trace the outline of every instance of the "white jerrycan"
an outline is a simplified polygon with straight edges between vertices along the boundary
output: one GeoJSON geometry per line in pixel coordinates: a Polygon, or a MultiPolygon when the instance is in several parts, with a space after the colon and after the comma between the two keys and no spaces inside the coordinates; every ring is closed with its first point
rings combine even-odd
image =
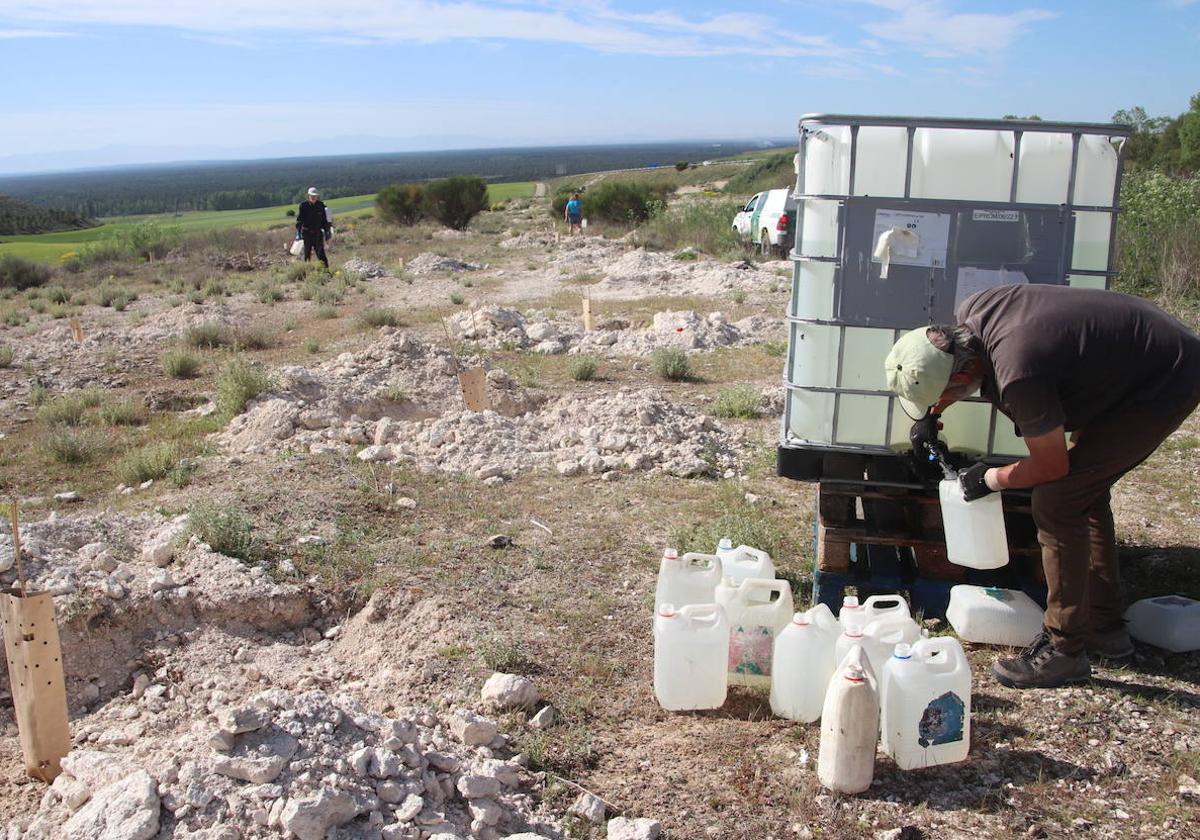
{"type": "Polygon", "coordinates": [[[864,631],[866,624],[866,613],[860,605],[854,605],[849,610],[844,603],[839,619],[842,632],[835,644],[835,660],[839,668],[853,647],[865,647],[864,631]]]}
{"type": "Polygon", "coordinates": [[[961,639],[969,642],[1020,647],[1026,646],[1042,631],[1044,611],[1027,595],[1021,591],[964,584],[952,586],[946,618],[961,639]]]}
{"type": "Polygon", "coordinates": [[[920,627],[912,617],[906,600],[900,596],[876,595],[867,598],[861,607],[867,623],[863,629],[863,645],[873,670],[877,674],[882,674],[883,668],[897,643],[915,643],[921,636],[920,627]]]}
{"type": "Polygon", "coordinates": [[[727,690],[727,660],[729,645],[729,625],[721,608],[714,603],[683,606],[677,609],[669,603],[660,606],[656,615],[654,629],[654,688],[656,699],[664,709],[675,711],[719,708],[725,701],[727,690]]]}
{"type": "Polygon", "coordinates": [[[838,617],[840,625],[844,628],[848,619],[857,613],[861,613],[862,607],[857,596],[844,596],[838,617]]]}
{"type": "Polygon", "coordinates": [[[1124,616],[1131,636],[1141,641],[1172,652],[1182,652],[1200,649],[1200,601],[1176,595],[1170,595],[1139,600],[1129,607],[1124,616]]]}
{"type": "Polygon", "coordinates": [[[725,539],[719,549],[722,568],[722,576],[732,578],[736,583],[749,578],[772,579],[776,578],[776,569],[770,556],[767,552],[745,545],[729,548],[723,544],[729,541],[725,539]]]}
{"type": "Polygon", "coordinates": [[[818,762],[818,778],[825,787],[836,792],[855,794],[866,790],[871,784],[878,738],[880,709],[876,681],[863,648],[857,645],[852,647],[831,678],[823,705],[818,762]]]}
{"type": "Polygon", "coordinates": [[[923,638],[911,646],[900,644],[887,662],[881,684],[881,728],[883,749],[904,770],[957,762],[966,759],[970,742],[971,677],[970,668],[960,643],[954,637],[923,638]]]}
{"type": "Polygon", "coordinates": [[[721,564],[715,556],[689,552],[681,558],[674,548],[666,548],[662,558],[656,587],[655,604],[656,611],[665,602],[679,607],[690,604],[713,603],[716,585],[721,581],[721,564]]]}
{"type": "Polygon", "coordinates": [[[1008,546],[1000,493],[993,493],[970,502],[964,500],[961,485],[957,479],[944,479],[938,486],[948,558],[952,563],[978,569],[993,569],[1008,564],[1008,546]]]}
{"type": "Polygon", "coordinates": [[[795,721],[809,723],[820,717],[829,681],[836,667],[835,650],[840,627],[826,604],[818,604],[806,612],[797,612],[775,640],[773,657],[770,699],[771,709],[775,715],[795,721]]]}
{"type": "Polygon", "coordinates": [[[716,587],[716,602],[723,607],[730,626],[730,638],[728,656],[729,684],[736,685],[770,687],[772,672],[772,656],[775,637],[787,626],[793,614],[793,604],[790,584],[785,580],[748,579],[736,584],[730,578],[726,578],[716,587]]]}

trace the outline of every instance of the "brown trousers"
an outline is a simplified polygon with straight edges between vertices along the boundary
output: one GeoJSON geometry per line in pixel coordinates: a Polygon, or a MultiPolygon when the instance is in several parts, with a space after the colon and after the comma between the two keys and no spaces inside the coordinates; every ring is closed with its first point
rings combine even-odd
{"type": "Polygon", "coordinates": [[[1033,516],[1037,526],[1048,590],[1045,625],[1056,647],[1066,653],[1079,653],[1090,632],[1110,630],[1121,623],[1125,604],[1120,582],[1114,522],[1110,506],[1110,489],[1123,475],[1146,460],[1170,434],[1184,422],[1200,402],[1200,378],[1188,377],[1188,382],[1167,392],[1183,402],[1165,410],[1157,404],[1143,403],[1119,409],[1076,434],[1076,444],[1069,452],[1070,472],[1062,479],[1034,487],[1032,497],[1033,516]]]}

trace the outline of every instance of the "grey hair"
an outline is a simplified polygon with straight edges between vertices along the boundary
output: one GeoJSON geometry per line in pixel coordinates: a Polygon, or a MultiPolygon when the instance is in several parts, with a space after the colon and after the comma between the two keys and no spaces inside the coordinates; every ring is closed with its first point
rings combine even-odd
{"type": "Polygon", "coordinates": [[[967,369],[979,355],[979,340],[966,326],[932,325],[927,329],[927,335],[931,343],[941,351],[952,353],[954,357],[951,376],[967,369]]]}

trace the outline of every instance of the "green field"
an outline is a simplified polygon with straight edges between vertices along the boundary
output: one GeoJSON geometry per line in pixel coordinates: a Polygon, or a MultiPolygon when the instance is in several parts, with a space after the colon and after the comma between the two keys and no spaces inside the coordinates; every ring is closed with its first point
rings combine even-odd
{"type": "MultiPolygon", "coordinates": [[[[294,219],[286,215],[286,211],[295,209],[295,205],[288,205],[243,210],[213,211],[193,211],[176,214],[160,214],[120,217],[102,220],[104,224],[83,230],[0,238],[0,254],[11,253],[24,258],[44,262],[57,262],[63,254],[79,250],[124,228],[148,221],[178,227],[185,234],[238,227],[263,230],[294,225],[294,219]]],[[[374,194],[329,199],[326,203],[338,218],[370,216],[373,212],[374,194]]],[[[488,185],[489,202],[494,203],[518,197],[533,196],[535,182],[514,182],[488,185]]]]}

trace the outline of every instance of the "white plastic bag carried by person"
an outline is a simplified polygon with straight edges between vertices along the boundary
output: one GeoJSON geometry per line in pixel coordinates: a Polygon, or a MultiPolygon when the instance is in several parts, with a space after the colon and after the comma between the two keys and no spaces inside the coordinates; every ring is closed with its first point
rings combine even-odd
{"type": "Polygon", "coordinates": [[[295,239],[290,246],[289,251],[292,256],[303,256],[304,244],[303,239],[295,239]]]}

